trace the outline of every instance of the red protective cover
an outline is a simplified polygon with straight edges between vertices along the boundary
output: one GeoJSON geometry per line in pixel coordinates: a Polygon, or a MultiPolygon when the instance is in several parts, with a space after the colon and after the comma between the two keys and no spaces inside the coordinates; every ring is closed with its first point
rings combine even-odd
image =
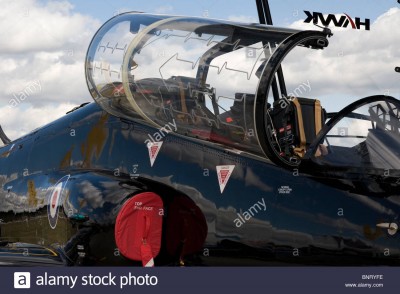
{"type": "Polygon", "coordinates": [[[117,217],[115,228],[115,236],[116,244],[121,254],[127,258],[138,261],[142,261],[143,265],[146,265],[150,259],[156,257],[160,251],[162,231],[163,207],[162,199],[157,194],[150,192],[145,192],[134,196],[125,202],[117,217]]]}

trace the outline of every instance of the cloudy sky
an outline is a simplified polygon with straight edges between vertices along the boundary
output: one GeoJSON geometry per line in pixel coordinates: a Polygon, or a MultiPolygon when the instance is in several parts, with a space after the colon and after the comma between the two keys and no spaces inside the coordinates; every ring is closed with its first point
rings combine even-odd
{"type": "MultiPolygon", "coordinates": [[[[0,0],[0,84],[0,123],[9,137],[14,139],[61,116],[76,105],[91,101],[86,85],[84,74],[84,59],[88,45],[94,33],[106,20],[119,13],[132,10],[139,11],[180,15],[190,15],[249,22],[257,21],[255,1],[245,0],[208,0],[198,1],[176,0],[153,0],[149,1],[135,0],[80,0],[58,1],[36,0],[0,0]]],[[[320,98],[328,111],[337,111],[348,103],[364,96],[375,94],[388,94],[399,98],[400,92],[398,84],[400,76],[394,72],[394,66],[400,66],[400,34],[397,33],[400,26],[400,5],[394,0],[354,0],[348,1],[286,0],[270,0],[275,25],[307,29],[317,29],[311,24],[304,24],[305,15],[303,10],[337,14],[346,13],[352,17],[371,18],[371,31],[359,31],[349,28],[335,29],[328,48],[320,52],[293,52],[284,66],[289,92],[303,83],[309,83],[312,90],[304,96],[320,98]]]]}

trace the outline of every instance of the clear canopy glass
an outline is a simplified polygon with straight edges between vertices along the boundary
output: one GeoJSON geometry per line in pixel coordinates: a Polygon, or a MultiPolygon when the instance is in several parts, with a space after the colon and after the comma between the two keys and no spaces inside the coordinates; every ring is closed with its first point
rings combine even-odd
{"type": "Polygon", "coordinates": [[[368,169],[395,170],[400,170],[400,107],[400,102],[392,99],[382,97],[373,101],[363,104],[339,118],[330,128],[314,151],[314,161],[319,165],[326,165],[332,167],[352,167],[368,169]]]}
{"type": "MultiPolygon", "coordinates": [[[[127,13],[115,17],[102,26],[94,37],[88,50],[86,62],[86,72],[88,87],[95,101],[109,113],[132,120],[138,120],[158,128],[162,128],[168,125],[176,126],[175,132],[183,135],[224,144],[243,150],[265,155],[266,134],[264,130],[265,110],[268,106],[269,89],[275,78],[278,67],[286,55],[292,49],[291,37],[299,35],[301,31],[254,24],[242,24],[228,21],[189,17],[181,17],[135,13],[127,13]],[[262,119],[256,118],[257,113],[261,113],[262,119]]],[[[302,38],[293,38],[293,46],[313,46],[304,42],[302,38]]],[[[321,32],[315,32],[315,38],[321,38],[321,32]]],[[[308,34],[304,40],[313,39],[308,34]]],[[[282,98],[281,92],[274,100],[282,98]]]]}

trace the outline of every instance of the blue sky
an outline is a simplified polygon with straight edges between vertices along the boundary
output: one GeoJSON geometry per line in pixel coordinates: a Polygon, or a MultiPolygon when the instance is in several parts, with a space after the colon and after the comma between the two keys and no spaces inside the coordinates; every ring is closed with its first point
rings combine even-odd
{"type": "MultiPolygon", "coordinates": [[[[202,16],[207,12],[211,18],[220,18],[225,19],[232,15],[239,16],[247,16],[257,19],[257,12],[254,0],[206,0],[198,1],[176,0],[165,1],[163,0],[151,0],[147,1],[135,0],[71,0],[70,2],[75,6],[75,10],[81,13],[90,15],[104,22],[115,14],[122,11],[133,10],[147,12],[155,12],[171,14],[202,16]]],[[[281,26],[287,25],[296,20],[304,18],[303,10],[317,11],[325,13],[346,13],[353,17],[357,16],[374,19],[388,9],[397,5],[397,1],[393,0],[353,0],[349,1],[339,0],[334,1],[320,0],[269,0],[273,16],[274,24],[281,26]]]]}

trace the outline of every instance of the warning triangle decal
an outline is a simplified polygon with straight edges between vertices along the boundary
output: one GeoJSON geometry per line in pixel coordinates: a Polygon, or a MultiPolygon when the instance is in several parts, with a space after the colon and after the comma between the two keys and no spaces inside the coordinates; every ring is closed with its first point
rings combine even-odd
{"type": "Polygon", "coordinates": [[[233,171],[235,167],[235,165],[227,165],[223,166],[216,166],[217,173],[218,177],[218,181],[219,183],[221,194],[222,194],[226,186],[233,171]]]}
{"type": "Polygon", "coordinates": [[[151,143],[148,143],[147,146],[148,147],[150,160],[151,166],[152,167],[155,161],[163,143],[164,142],[155,142],[151,143]]]}

